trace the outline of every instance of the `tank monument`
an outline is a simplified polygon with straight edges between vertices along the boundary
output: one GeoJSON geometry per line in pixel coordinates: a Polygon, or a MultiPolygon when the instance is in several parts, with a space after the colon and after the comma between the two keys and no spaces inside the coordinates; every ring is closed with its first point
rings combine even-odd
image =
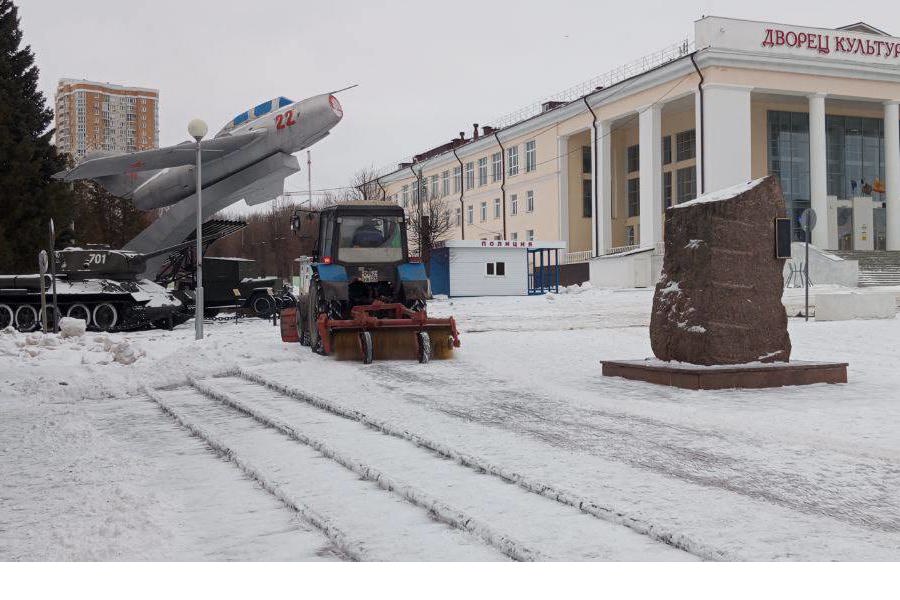
{"type": "Polygon", "coordinates": [[[651,345],[655,359],[603,362],[603,374],[692,389],[754,388],[821,383],[847,383],[847,363],[791,361],[792,347],[787,327],[787,314],[782,303],[784,254],[778,251],[777,221],[786,219],[785,205],[778,181],[771,176],[708,194],[667,209],[665,221],[665,252],[661,277],[655,288],[650,325],[651,345]]]}

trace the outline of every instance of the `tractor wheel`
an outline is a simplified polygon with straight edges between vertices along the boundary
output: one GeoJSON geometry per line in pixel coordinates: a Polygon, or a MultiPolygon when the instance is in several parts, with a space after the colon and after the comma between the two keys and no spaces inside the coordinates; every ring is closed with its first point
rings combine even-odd
{"type": "Polygon", "coordinates": [[[317,326],[317,320],[319,315],[327,311],[327,307],[325,304],[324,297],[319,280],[316,277],[310,284],[308,299],[307,322],[307,329],[309,345],[312,351],[318,354],[324,355],[325,353],[323,340],[321,338],[317,326]]]}
{"type": "Polygon", "coordinates": [[[425,364],[429,362],[432,356],[432,346],[430,337],[428,332],[422,331],[417,334],[418,347],[417,350],[417,358],[420,363],[425,364]]]}
{"type": "Polygon", "coordinates": [[[370,364],[373,362],[374,354],[374,348],[372,334],[368,331],[363,331],[359,333],[359,338],[360,348],[363,364],[370,364]]]}
{"type": "Polygon", "coordinates": [[[307,319],[303,318],[306,316],[301,314],[299,306],[297,308],[296,327],[300,344],[303,346],[310,346],[311,344],[309,331],[307,326],[307,319]]]}

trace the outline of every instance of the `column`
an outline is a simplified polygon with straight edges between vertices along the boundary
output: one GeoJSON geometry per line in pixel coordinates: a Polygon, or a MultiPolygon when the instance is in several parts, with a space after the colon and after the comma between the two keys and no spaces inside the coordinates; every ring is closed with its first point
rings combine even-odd
{"type": "MultiPolygon", "coordinates": [[[[703,121],[705,117],[701,93],[695,90],[694,95],[695,105],[694,109],[695,121],[695,155],[696,185],[697,197],[705,193],[705,187],[703,165],[704,158],[703,154],[704,150],[703,125],[703,121]]],[[[675,192],[673,187],[673,202],[675,192]]]]}
{"type": "Polygon", "coordinates": [[[886,249],[895,251],[900,250],[900,107],[897,101],[890,101],[885,103],[884,114],[884,135],[886,186],[886,249]]]}
{"type": "Polygon", "coordinates": [[[600,216],[598,202],[599,198],[598,181],[599,174],[597,173],[599,161],[599,123],[595,127],[593,124],[590,131],[591,135],[591,142],[590,144],[591,152],[591,238],[592,242],[591,247],[591,256],[594,257],[598,256],[598,241],[599,235],[598,228],[600,216]]]}
{"type": "Polygon", "coordinates": [[[662,223],[663,214],[662,197],[661,141],[661,105],[655,104],[639,109],[639,129],[640,207],[640,246],[651,247],[662,241],[663,228],[662,223]]]}
{"type": "Polygon", "coordinates": [[[809,96],[809,142],[810,164],[810,194],[811,206],[817,216],[817,224],[812,233],[811,243],[819,248],[828,249],[828,222],[826,160],[826,129],[825,106],[825,94],[819,93],[809,96]]]}
{"type": "Polygon", "coordinates": [[[611,163],[612,156],[611,145],[611,121],[602,121],[598,122],[597,131],[598,136],[597,145],[598,152],[597,167],[598,173],[594,174],[595,179],[595,190],[596,196],[594,213],[598,221],[595,230],[596,234],[595,255],[603,255],[612,245],[612,206],[613,198],[612,194],[611,163]]]}
{"type": "Polygon", "coordinates": [[[558,186],[559,184],[558,196],[559,240],[565,242],[567,246],[566,252],[569,252],[569,202],[568,183],[569,179],[568,156],[568,136],[558,137],[558,186]]]}
{"type": "Polygon", "coordinates": [[[706,179],[704,193],[709,193],[717,190],[746,182],[751,179],[751,89],[745,87],[719,84],[707,84],[704,88],[704,148],[703,165],[706,179]]]}

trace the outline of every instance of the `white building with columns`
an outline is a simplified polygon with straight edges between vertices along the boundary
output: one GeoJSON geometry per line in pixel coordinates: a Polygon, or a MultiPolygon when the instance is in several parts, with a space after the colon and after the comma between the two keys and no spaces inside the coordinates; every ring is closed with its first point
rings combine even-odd
{"type": "Polygon", "coordinates": [[[589,260],[591,281],[600,285],[650,285],[658,274],[665,208],[704,193],[770,174],[779,177],[799,241],[802,235],[797,220],[803,209],[813,207],[819,216],[812,243],[827,250],[879,251],[900,249],[900,39],[862,23],[832,29],[711,17],[696,21],[694,38],[572,89],[511,121],[501,121],[420,155],[378,180],[385,198],[410,207],[435,198],[453,223],[450,237],[458,239],[565,240],[570,263],[589,260]]]}

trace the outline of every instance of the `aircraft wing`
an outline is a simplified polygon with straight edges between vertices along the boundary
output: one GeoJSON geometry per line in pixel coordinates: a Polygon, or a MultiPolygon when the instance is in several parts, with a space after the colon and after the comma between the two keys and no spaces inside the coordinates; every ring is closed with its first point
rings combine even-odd
{"type": "MultiPolygon", "coordinates": [[[[243,199],[248,206],[251,206],[272,200],[284,193],[284,180],[288,175],[283,172],[275,173],[256,181],[244,188],[238,193],[233,196],[233,201],[238,201],[243,199]]],[[[300,171],[298,166],[294,172],[300,171]]]]}
{"type": "MultiPolygon", "coordinates": [[[[158,149],[115,155],[88,156],[72,169],[55,174],[54,178],[70,181],[126,174],[196,164],[196,145],[192,142],[184,142],[177,145],[158,149]]],[[[265,130],[225,136],[204,141],[202,146],[204,162],[217,159],[225,155],[250,145],[265,135],[265,130]]]]}

